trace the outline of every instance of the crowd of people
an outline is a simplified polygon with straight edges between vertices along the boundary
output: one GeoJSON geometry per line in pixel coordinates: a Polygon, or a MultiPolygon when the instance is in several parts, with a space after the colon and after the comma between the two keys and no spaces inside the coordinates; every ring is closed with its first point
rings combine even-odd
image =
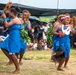
{"type": "MultiPolygon", "coordinates": [[[[9,65],[13,63],[14,63],[15,67],[15,71],[14,69],[13,73],[18,73],[20,72],[20,68],[19,64],[22,64],[22,59],[24,54],[26,50],[45,50],[52,49],[48,47],[47,35],[47,31],[50,27],[50,25],[46,22],[42,22],[38,23],[37,24],[35,20],[31,22],[30,22],[29,18],[31,14],[30,13],[28,10],[23,10],[21,14],[20,11],[21,11],[19,7],[11,7],[8,12],[11,19],[10,21],[7,21],[6,18],[7,17],[5,12],[4,11],[2,15],[3,21],[0,20],[0,47],[3,52],[7,57],[9,60],[10,61],[6,64],[9,65]],[[20,38],[22,38],[21,34],[21,30],[23,29],[27,32],[28,36],[28,38],[29,36],[31,41],[29,44],[26,39],[26,41],[25,41],[20,38]],[[18,60],[18,56],[20,56],[19,61],[18,60]]],[[[76,34],[76,32],[73,28],[73,27],[70,22],[70,15],[68,14],[63,14],[58,16],[56,21],[53,24],[52,22],[53,29],[52,33],[53,37],[52,36],[53,42],[53,48],[51,45],[53,52],[52,50],[52,55],[51,60],[55,61],[53,62],[58,62],[59,64],[57,68],[57,70],[62,71],[63,69],[61,68],[64,62],[64,67],[66,67],[69,59],[70,53],[70,37],[69,39],[70,32],[74,34],[76,34]]],[[[75,42],[74,44],[76,44],[75,42]]]]}

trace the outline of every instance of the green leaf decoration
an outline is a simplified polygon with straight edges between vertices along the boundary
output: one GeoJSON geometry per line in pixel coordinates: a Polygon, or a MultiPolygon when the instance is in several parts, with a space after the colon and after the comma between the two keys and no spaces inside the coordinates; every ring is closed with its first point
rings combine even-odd
{"type": "Polygon", "coordinates": [[[25,27],[22,27],[21,32],[21,41],[22,39],[25,43],[26,42],[30,43],[31,41],[30,37],[28,35],[28,31],[23,28],[25,27]]]}

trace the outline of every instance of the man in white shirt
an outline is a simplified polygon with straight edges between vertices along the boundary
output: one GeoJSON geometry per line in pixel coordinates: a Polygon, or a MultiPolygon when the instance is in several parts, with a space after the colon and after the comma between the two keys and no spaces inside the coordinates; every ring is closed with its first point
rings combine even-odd
{"type": "MultiPolygon", "coordinates": [[[[47,31],[49,27],[47,23],[44,23],[44,26],[42,27],[44,31],[43,32],[43,38],[45,43],[47,42],[47,40],[46,31],[47,31]]],[[[46,43],[44,47],[44,49],[47,49],[47,45],[46,43]]]]}

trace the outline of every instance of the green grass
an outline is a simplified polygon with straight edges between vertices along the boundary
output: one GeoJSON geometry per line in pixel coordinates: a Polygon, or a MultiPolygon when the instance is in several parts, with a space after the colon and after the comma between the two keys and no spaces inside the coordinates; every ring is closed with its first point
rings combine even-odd
{"type": "MultiPolygon", "coordinates": [[[[18,74],[15,75],[75,75],[76,73],[75,69],[76,67],[75,63],[76,65],[76,49],[73,49],[72,47],[71,52],[71,57],[69,61],[69,65],[70,69],[68,70],[67,68],[64,72],[60,72],[56,70],[57,66],[57,64],[56,66],[53,62],[49,62],[50,60],[51,55],[51,51],[50,50],[46,50],[38,51],[39,50],[33,51],[28,51],[24,54],[23,61],[23,65],[20,65],[21,69],[21,72],[18,74]]],[[[0,51],[0,75],[13,75],[11,73],[14,69],[14,65],[13,64],[8,66],[5,66],[8,61],[7,57],[4,55],[2,51],[0,51]]]]}
{"type": "Polygon", "coordinates": [[[40,60],[43,61],[41,60],[45,61],[49,61],[51,56],[51,51],[45,50],[41,50],[43,51],[27,51],[24,56],[24,60],[26,58],[30,58],[32,60],[40,60]]]}
{"type": "Polygon", "coordinates": [[[72,48],[71,51],[71,55],[75,57],[76,57],[76,48],[72,48]]]}

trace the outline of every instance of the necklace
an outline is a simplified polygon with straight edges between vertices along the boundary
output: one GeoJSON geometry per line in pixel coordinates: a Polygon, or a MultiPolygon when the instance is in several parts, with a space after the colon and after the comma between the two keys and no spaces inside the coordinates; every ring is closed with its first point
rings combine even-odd
{"type": "Polygon", "coordinates": [[[71,30],[70,27],[71,26],[66,25],[62,25],[62,32],[66,34],[67,35],[69,35],[71,30]]]}

